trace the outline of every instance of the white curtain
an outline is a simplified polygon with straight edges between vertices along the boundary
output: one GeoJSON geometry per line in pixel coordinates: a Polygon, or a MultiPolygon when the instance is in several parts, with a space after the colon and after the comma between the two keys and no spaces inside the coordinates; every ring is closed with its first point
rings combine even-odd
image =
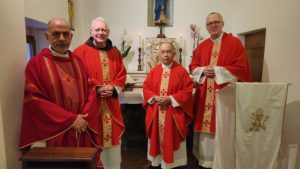
{"type": "Polygon", "coordinates": [[[236,83],[236,169],[277,169],[278,161],[278,157],[281,141],[281,135],[284,111],[285,107],[287,91],[287,84],[279,83],[236,83]]]}
{"type": "Polygon", "coordinates": [[[216,93],[216,124],[215,147],[215,155],[213,165],[213,169],[235,169],[235,96],[236,98],[235,91],[235,87],[229,86],[216,93]]]}

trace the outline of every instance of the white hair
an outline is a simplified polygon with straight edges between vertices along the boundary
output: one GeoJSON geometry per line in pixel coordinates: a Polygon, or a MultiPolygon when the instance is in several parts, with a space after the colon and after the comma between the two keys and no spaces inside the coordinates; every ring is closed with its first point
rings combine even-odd
{"type": "Polygon", "coordinates": [[[106,24],[108,31],[109,29],[110,31],[109,26],[106,20],[102,17],[96,17],[96,18],[92,20],[91,25],[91,30],[93,26],[93,25],[98,22],[104,22],[106,24]]]}
{"type": "Polygon", "coordinates": [[[224,22],[223,21],[223,18],[221,14],[217,12],[213,12],[209,13],[209,15],[207,17],[214,14],[218,15],[220,17],[220,21],[224,22]]]}

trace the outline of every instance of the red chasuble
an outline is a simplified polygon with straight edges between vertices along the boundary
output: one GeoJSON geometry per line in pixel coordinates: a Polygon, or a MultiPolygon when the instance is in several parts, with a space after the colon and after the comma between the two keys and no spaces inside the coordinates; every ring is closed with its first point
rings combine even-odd
{"type": "Polygon", "coordinates": [[[94,141],[92,138],[96,136],[97,127],[95,119],[96,113],[98,112],[96,104],[92,102],[93,98],[91,97],[95,97],[95,91],[89,91],[87,83],[87,73],[85,70],[81,61],[73,57],[69,51],[69,58],[55,57],[53,56],[50,50],[45,48],[36,56],[30,60],[26,68],[25,74],[26,78],[21,130],[20,143],[19,147],[22,149],[29,146],[35,142],[46,140],[46,146],[59,146],[70,147],[85,146],[90,147],[94,141]],[[89,124],[89,130],[80,134],[72,128],[77,118],[78,114],[88,114],[87,120],[89,124]]]}
{"type": "Polygon", "coordinates": [[[193,102],[192,97],[193,84],[187,71],[180,65],[173,61],[172,69],[171,67],[167,94],[168,96],[172,95],[177,102],[178,102],[180,106],[175,108],[170,104],[168,105],[167,110],[165,115],[164,134],[164,142],[162,146],[160,145],[159,138],[159,131],[158,106],[156,102],[153,104],[149,104],[148,101],[151,97],[160,95],[160,89],[163,69],[161,64],[156,66],[157,67],[152,68],[144,82],[143,86],[144,102],[144,106],[146,109],[146,130],[147,136],[150,140],[150,149],[149,154],[154,157],[161,153],[161,147],[163,148],[163,152],[162,156],[164,161],[168,163],[172,163],[174,158],[172,153],[179,148],[180,143],[186,139],[187,134],[188,130],[188,126],[192,121],[193,117],[192,110],[192,106],[193,102]]]}
{"type": "MultiPolygon", "coordinates": [[[[239,39],[230,34],[224,33],[221,41],[221,45],[216,66],[220,66],[225,68],[240,81],[247,82],[251,81],[251,76],[248,64],[248,59],[245,52],[244,48],[239,39]]],[[[207,89],[207,77],[204,83],[199,85],[195,97],[195,108],[194,106],[195,115],[194,130],[197,132],[215,133],[215,101],[213,102],[212,109],[212,113],[209,118],[210,120],[204,120],[205,102],[207,89]],[[208,130],[206,129],[204,130],[207,126],[208,130]]],[[[199,44],[193,54],[193,58],[189,67],[191,72],[198,67],[204,67],[209,65],[211,58],[213,46],[213,41],[210,39],[208,39],[203,42],[199,44]]],[[[224,88],[227,84],[218,85],[214,82],[214,91],[224,88]]]]}
{"type": "MultiPolygon", "coordinates": [[[[126,70],[123,63],[120,53],[116,48],[112,47],[111,41],[109,40],[106,48],[102,49],[96,47],[92,42],[91,37],[86,43],[78,47],[74,52],[87,66],[88,64],[89,82],[90,86],[94,87],[108,84],[113,86],[122,88],[125,86],[126,76],[126,70]],[[104,57],[100,55],[105,55],[105,59],[100,59],[104,57]]],[[[118,97],[113,97],[105,98],[97,97],[97,103],[100,108],[98,115],[99,124],[99,134],[100,132],[99,145],[102,147],[109,147],[114,145],[118,145],[124,130],[124,125],[121,112],[120,105],[118,97]],[[109,123],[106,125],[107,121],[109,123]],[[101,110],[105,109],[105,111],[101,110]]]]}

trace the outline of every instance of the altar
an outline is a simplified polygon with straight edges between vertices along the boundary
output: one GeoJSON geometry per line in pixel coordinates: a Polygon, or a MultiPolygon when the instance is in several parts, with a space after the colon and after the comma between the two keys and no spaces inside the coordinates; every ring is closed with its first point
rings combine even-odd
{"type": "Polygon", "coordinates": [[[120,101],[122,114],[125,127],[125,131],[122,138],[122,145],[124,148],[133,147],[146,147],[147,143],[146,135],[145,130],[145,116],[146,112],[142,105],[143,105],[143,90],[142,86],[147,74],[143,72],[135,72],[133,73],[128,73],[130,79],[128,82],[132,84],[127,84],[125,89],[121,92],[119,97],[120,101]]]}
{"type": "Polygon", "coordinates": [[[134,88],[130,91],[123,91],[120,95],[120,104],[142,104],[143,102],[142,88],[134,88]]]}
{"type": "Polygon", "coordinates": [[[142,86],[143,88],[143,83],[147,75],[145,72],[131,72],[133,73],[128,73],[126,83],[126,85],[124,89],[120,94],[120,104],[142,104],[143,102],[143,98],[142,91],[143,93],[142,86]]]}

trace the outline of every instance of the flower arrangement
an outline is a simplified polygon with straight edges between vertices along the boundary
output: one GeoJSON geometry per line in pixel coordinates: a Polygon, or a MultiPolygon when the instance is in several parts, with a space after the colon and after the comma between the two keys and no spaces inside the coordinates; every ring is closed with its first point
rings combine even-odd
{"type": "Polygon", "coordinates": [[[193,47],[192,49],[194,52],[195,48],[203,38],[204,37],[200,36],[200,26],[199,28],[196,24],[192,24],[190,25],[191,35],[193,39],[193,47]]]}
{"type": "Polygon", "coordinates": [[[122,50],[120,50],[122,58],[124,58],[128,55],[131,48],[132,41],[132,37],[131,39],[130,35],[128,35],[126,30],[125,28],[121,35],[120,40],[119,42],[121,47],[119,48],[122,50]]]}

